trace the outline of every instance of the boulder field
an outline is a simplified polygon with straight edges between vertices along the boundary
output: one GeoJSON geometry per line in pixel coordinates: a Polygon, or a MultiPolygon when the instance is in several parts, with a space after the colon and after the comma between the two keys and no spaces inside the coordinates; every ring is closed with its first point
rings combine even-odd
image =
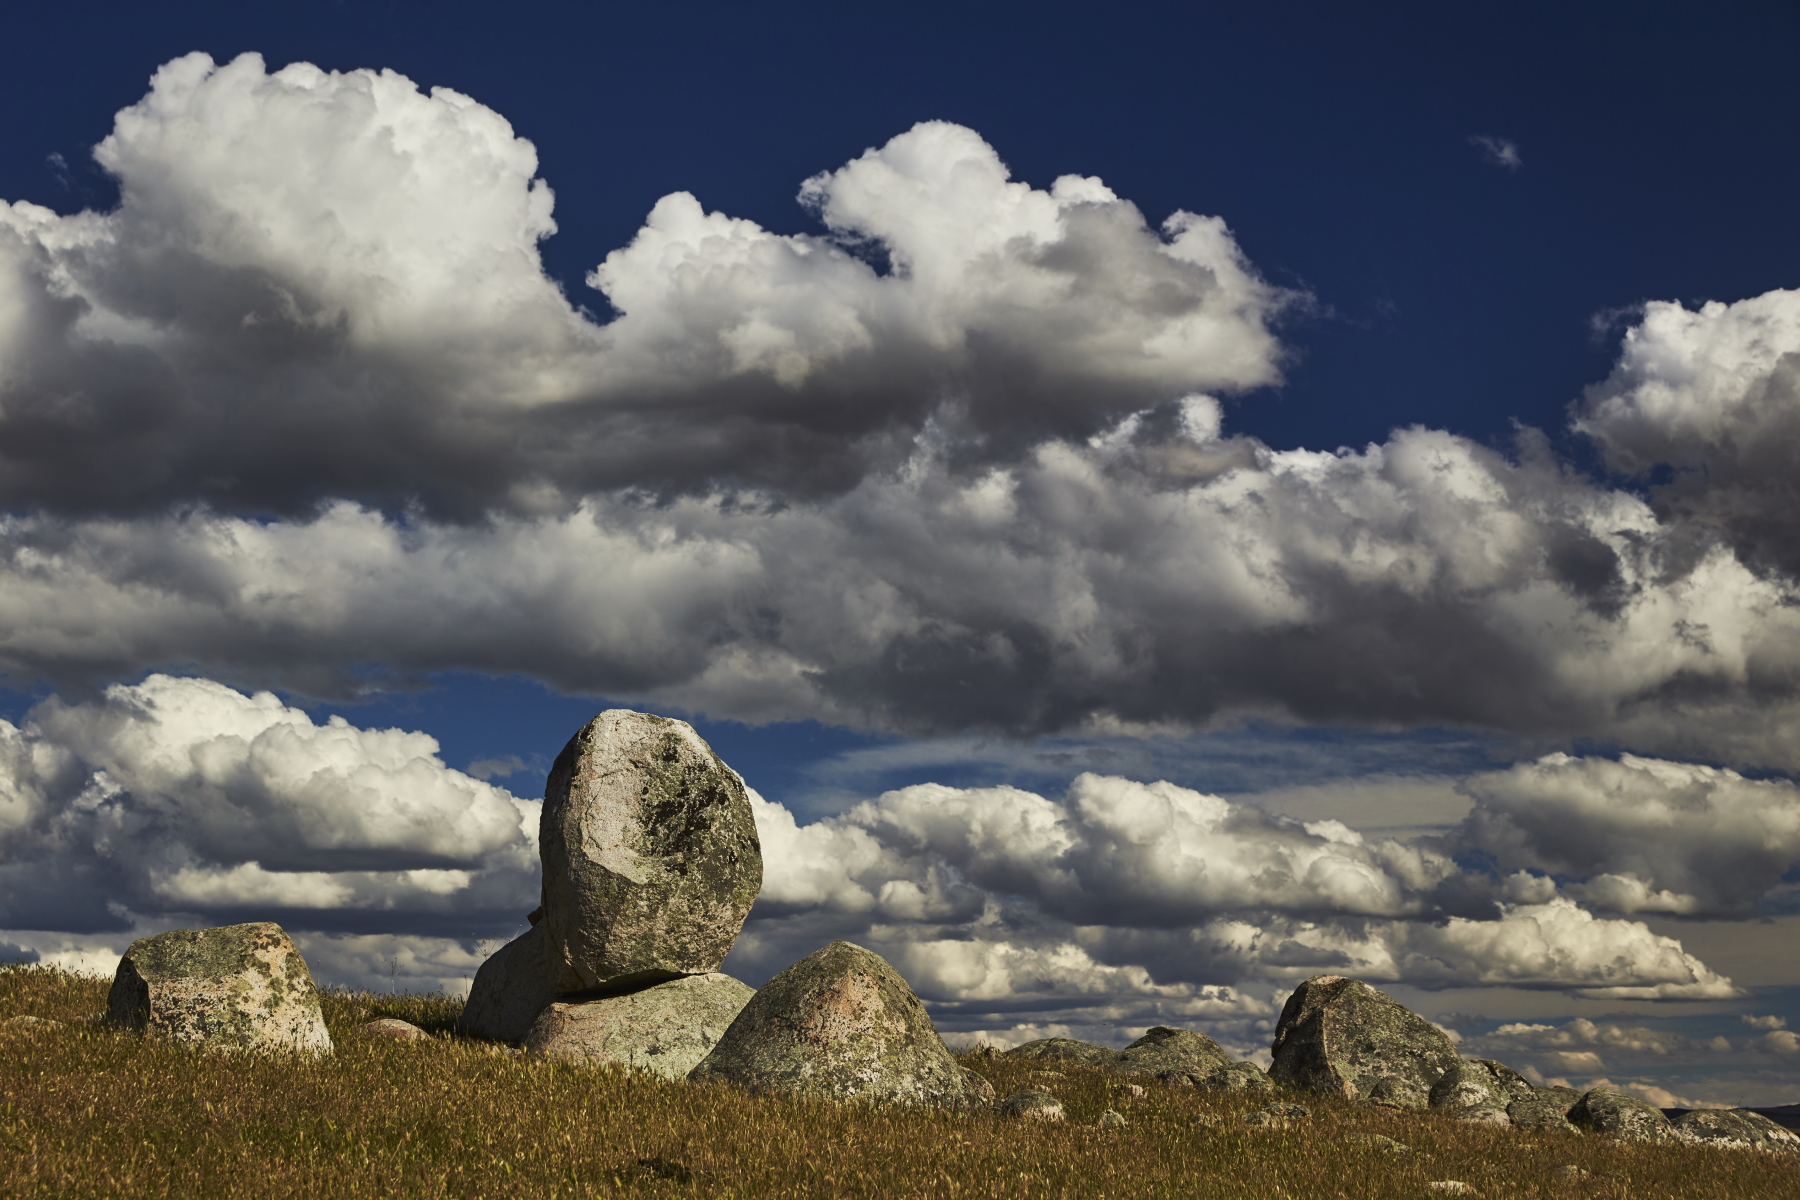
{"type": "MultiPolygon", "coordinates": [[[[1021,1091],[997,1103],[987,1079],[957,1063],[906,980],[880,956],[848,942],[832,941],[755,990],[719,972],[761,888],[761,850],[744,783],[684,721],[615,708],[598,715],[571,738],[549,773],[541,816],[542,904],[527,917],[529,928],[482,963],[458,1023],[463,1035],[522,1045],[531,1059],[605,1064],[757,1092],[1060,1120],[1062,1107],[1048,1091],[1021,1091]]],[[[1660,1108],[1612,1090],[1537,1086],[1499,1061],[1462,1058],[1443,1031],[1368,983],[1324,974],[1300,983],[1282,1008],[1266,1072],[1196,1031],[1157,1025],[1122,1050],[1064,1038],[1039,1039],[1004,1052],[1009,1058],[1080,1066],[1120,1077],[1120,1088],[1141,1096],[1145,1083],[1242,1093],[1309,1092],[1397,1110],[1429,1110],[1474,1124],[1586,1134],[1644,1143],[1686,1143],[1800,1156],[1800,1135],[1747,1110],[1697,1110],[1670,1119],[1660,1108]]],[[[201,930],[174,930],[135,942],[121,961],[109,997],[110,1021],[148,1036],[221,1049],[332,1052],[307,964],[281,927],[265,922],[201,930]]],[[[364,1025],[362,1034],[418,1041],[427,1035],[400,1021],[364,1025]]],[[[1268,1124],[1297,1120],[1305,1106],[1276,1103],[1260,1111],[1268,1124]]]]}

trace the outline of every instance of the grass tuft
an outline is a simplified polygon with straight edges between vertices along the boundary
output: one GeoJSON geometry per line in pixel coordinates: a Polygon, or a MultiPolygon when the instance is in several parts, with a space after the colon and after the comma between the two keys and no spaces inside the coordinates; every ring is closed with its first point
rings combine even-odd
{"type": "Polygon", "coordinates": [[[1317,1096],[1234,1097],[1150,1084],[1139,1100],[1122,1081],[1089,1070],[966,1054],[961,1061],[990,1078],[1000,1096],[1029,1087],[1054,1092],[1068,1115],[1061,1125],[748,1095],[727,1087],[674,1084],[614,1069],[527,1061],[453,1031],[461,1001],[435,996],[326,992],[321,999],[338,1052],[330,1058],[206,1055],[116,1031],[101,1022],[108,982],[35,965],[0,967],[0,1023],[23,1014],[65,1022],[63,1026],[0,1027],[0,1193],[8,1196],[507,1197],[679,1196],[736,1197],[1108,1197],[1255,1200],[1430,1196],[1429,1181],[1462,1180],[1485,1196],[1732,1200],[1800,1195],[1800,1160],[1691,1147],[1637,1147],[1567,1135],[1462,1126],[1433,1114],[1395,1115],[1317,1096]],[[384,1016],[415,1022],[432,1035],[413,1044],[356,1035],[356,1026],[384,1016]],[[1283,1126],[1245,1126],[1246,1111],[1296,1099],[1313,1113],[1283,1126]],[[1095,1123],[1106,1108],[1125,1114],[1126,1126],[1102,1130],[1095,1123]]]}

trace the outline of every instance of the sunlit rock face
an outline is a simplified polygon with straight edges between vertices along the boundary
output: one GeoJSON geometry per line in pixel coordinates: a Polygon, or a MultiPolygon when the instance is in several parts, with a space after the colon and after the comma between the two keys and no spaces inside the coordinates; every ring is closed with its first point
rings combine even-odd
{"type": "Polygon", "coordinates": [[[716,971],[730,949],[760,889],[763,866],[753,815],[742,781],[686,722],[617,708],[599,714],[569,741],[550,772],[541,819],[544,929],[553,991],[567,993],[640,984],[716,971]]]}
{"type": "Polygon", "coordinates": [[[1318,975],[1301,984],[1285,1004],[1275,1035],[1270,1077],[1279,1084],[1346,1098],[1407,1108],[1427,1107],[1432,1087],[1461,1060],[1443,1031],[1373,987],[1351,978],[1318,975]]]}
{"type": "Polygon", "coordinates": [[[108,999],[109,1017],[114,1024],[141,1031],[145,1036],[221,1050],[286,1050],[329,1054],[333,1048],[310,971],[294,943],[280,926],[269,921],[198,930],[175,930],[134,942],[120,961],[108,999]]]}
{"type": "Polygon", "coordinates": [[[893,967],[878,955],[848,942],[833,942],[785,970],[759,989],[712,1051],[689,1076],[695,1082],[721,1081],[762,1092],[895,1104],[908,1107],[983,1108],[991,1101],[992,1091],[954,1060],[917,996],[893,967]]]}
{"type": "Polygon", "coordinates": [[[608,1063],[682,1080],[710,1052],[755,992],[748,985],[721,973],[681,977],[628,993],[585,1001],[552,1003],[539,1014],[524,1040],[527,1054],[554,1061],[608,1063]]]}

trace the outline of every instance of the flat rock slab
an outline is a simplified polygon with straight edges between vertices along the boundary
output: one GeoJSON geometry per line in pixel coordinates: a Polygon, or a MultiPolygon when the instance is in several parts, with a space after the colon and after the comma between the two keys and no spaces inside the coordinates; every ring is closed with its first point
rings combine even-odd
{"type": "Polygon", "coordinates": [[[1302,982],[1286,1003],[1276,1030],[1270,1076],[1277,1084],[1355,1100],[1406,1108],[1426,1108],[1433,1085],[1461,1061],[1443,1031],[1373,987],[1351,978],[1327,975],[1302,982]]]}
{"type": "Polygon", "coordinates": [[[493,954],[478,969],[463,1010],[458,1019],[458,1030],[471,1036],[506,1042],[523,1042],[539,1014],[555,1000],[547,948],[541,924],[536,924],[493,954]]]}
{"type": "Polygon", "coordinates": [[[1714,1148],[1754,1150],[1800,1157],[1800,1136],[1761,1114],[1738,1109],[1734,1110],[1692,1110],[1674,1119],[1671,1124],[1675,1133],[1684,1140],[1714,1148]]]}
{"type": "Polygon", "coordinates": [[[327,1055],[333,1048],[312,978],[301,954],[278,924],[262,922],[198,930],[175,930],[134,942],[121,960],[107,1000],[111,1022],[154,1038],[224,1050],[288,1050],[327,1055]]]}
{"type": "Polygon", "coordinates": [[[395,1018],[379,1018],[358,1026],[356,1031],[365,1036],[405,1042],[428,1040],[429,1036],[423,1029],[409,1022],[395,1018]]]}
{"type": "Polygon", "coordinates": [[[543,928],[556,993],[572,993],[714,972],[728,953],[759,891],[763,875],[760,845],[744,784],[686,722],[622,709],[601,712],[575,735],[558,756],[547,782],[539,836],[543,871],[543,928]]]}
{"type": "Polygon", "coordinates": [[[1639,1099],[1604,1089],[1595,1089],[1584,1094],[1568,1113],[1568,1121],[1581,1130],[1623,1141],[1655,1144],[1677,1142],[1679,1138],[1665,1114],[1659,1108],[1639,1099]]]}
{"type": "Polygon", "coordinates": [[[672,980],[631,993],[582,1002],[553,1002],[539,1014],[524,1040],[530,1056],[565,1062],[611,1063],[681,1081],[711,1051],[756,991],[728,975],[711,973],[672,980]]]}
{"type": "Polygon", "coordinates": [[[710,1053],[688,1077],[695,1082],[722,1081],[757,1091],[842,1100],[863,1100],[911,1107],[978,1108],[985,1104],[983,1090],[951,1056],[920,1001],[897,972],[882,957],[848,942],[833,942],[780,973],[757,991],[710,1053]]]}

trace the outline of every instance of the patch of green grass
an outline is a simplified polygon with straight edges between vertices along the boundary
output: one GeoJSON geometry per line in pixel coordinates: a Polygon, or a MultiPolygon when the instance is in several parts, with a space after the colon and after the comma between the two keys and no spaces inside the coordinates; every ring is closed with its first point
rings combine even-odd
{"type": "Polygon", "coordinates": [[[1275,1097],[1307,1104],[1314,1116],[1282,1130],[1246,1127],[1241,1114],[1270,1102],[1153,1084],[1136,1100],[1119,1079],[1080,1069],[967,1054],[963,1061],[990,1078],[1001,1096],[1028,1086],[1055,1092],[1068,1113],[1063,1125],[750,1096],[727,1087],[679,1085],[616,1070],[535,1062],[453,1033],[460,1002],[440,997],[329,992],[322,999],[338,1052],[329,1058],[210,1055],[117,1032],[100,1023],[108,982],[32,966],[0,968],[0,1020],[27,1014],[71,1023],[0,1033],[0,1193],[8,1196],[503,1197],[669,1196],[753,1197],[1170,1197],[1229,1200],[1432,1196],[1427,1181],[1464,1180],[1489,1197],[1675,1198],[1745,1200],[1800,1195],[1800,1161],[1700,1148],[1627,1146],[1595,1139],[1463,1126],[1429,1114],[1398,1116],[1312,1095],[1275,1097]],[[356,1025],[386,1015],[409,1020],[433,1033],[417,1044],[356,1036],[356,1025]],[[1378,1132],[1414,1148],[1391,1155],[1359,1136],[1378,1132]],[[1102,1131],[1093,1124],[1106,1107],[1126,1114],[1128,1126],[1102,1131]],[[1591,1173],[1575,1183],[1557,1173],[1567,1164],[1591,1173]]]}

